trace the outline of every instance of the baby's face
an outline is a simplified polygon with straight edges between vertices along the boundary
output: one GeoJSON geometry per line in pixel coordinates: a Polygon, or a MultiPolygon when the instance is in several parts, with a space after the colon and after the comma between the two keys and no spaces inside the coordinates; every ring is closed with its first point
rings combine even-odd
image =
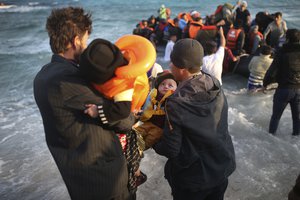
{"type": "Polygon", "coordinates": [[[164,95],[168,92],[167,91],[171,90],[175,91],[177,87],[177,83],[172,79],[164,79],[166,80],[162,81],[158,87],[158,92],[162,94],[163,95],[164,95]]]}

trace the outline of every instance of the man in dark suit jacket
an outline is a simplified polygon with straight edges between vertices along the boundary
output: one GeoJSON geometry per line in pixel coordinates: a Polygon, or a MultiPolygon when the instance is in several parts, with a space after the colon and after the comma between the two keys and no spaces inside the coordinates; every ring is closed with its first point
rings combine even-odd
{"type": "MultiPolygon", "coordinates": [[[[90,87],[89,83],[82,78],[78,68],[79,58],[86,46],[89,35],[91,31],[91,18],[90,14],[85,14],[83,8],[69,8],[54,9],[48,18],[46,27],[50,38],[50,44],[53,54],[51,62],[43,67],[34,79],[34,94],[36,102],[40,110],[43,121],[47,144],[61,174],[69,192],[71,199],[76,200],[104,200],[108,199],[119,200],[127,200],[132,198],[129,193],[127,186],[128,182],[128,175],[126,163],[119,140],[114,131],[126,131],[130,129],[135,120],[131,116],[124,118],[126,115],[117,115],[118,110],[114,101],[105,99],[103,96],[90,87]],[[101,117],[95,119],[90,117],[84,113],[86,104],[97,104],[99,113],[101,112],[101,117]]],[[[130,111],[130,106],[128,106],[128,115],[130,111]]]]}

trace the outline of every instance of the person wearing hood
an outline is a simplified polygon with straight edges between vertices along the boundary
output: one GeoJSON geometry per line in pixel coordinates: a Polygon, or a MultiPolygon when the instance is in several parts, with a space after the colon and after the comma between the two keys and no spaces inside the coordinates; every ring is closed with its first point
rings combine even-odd
{"type": "Polygon", "coordinates": [[[210,75],[201,72],[202,61],[204,53],[202,45],[197,40],[186,38],[178,41],[174,46],[171,57],[170,69],[175,78],[179,83],[178,87],[172,95],[166,99],[165,107],[166,119],[162,139],[152,147],[159,154],[168,158],[165,168],[165,176],[172,190],[173,199],[178,200],[183,200],[187,199],[192,200],[205,200],[212,199],[217,200],[222,200],[228,184],[228,177],[235,169],[235,156],[234,149],[231,138],[228,131],[228,107],[226,98],[218,80],[210,75]]]}

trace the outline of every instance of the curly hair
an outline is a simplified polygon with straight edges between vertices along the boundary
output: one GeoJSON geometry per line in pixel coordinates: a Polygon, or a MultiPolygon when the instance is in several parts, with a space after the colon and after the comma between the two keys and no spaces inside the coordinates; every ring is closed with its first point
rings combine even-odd
{"type": "Polygon", "coordinates": [[[52,52],[56,54],[65,52],[68,48],[68,44],[73,41],[76,36],[83,37],[87,30],[90,35],[92,28],[91,13],[85,13],[83,9],[78,7],[66,7],[68,8],[53,9],[50,16],[47,18],[46,29],[48,33],[50,40],[50,44],[52,52]]]}

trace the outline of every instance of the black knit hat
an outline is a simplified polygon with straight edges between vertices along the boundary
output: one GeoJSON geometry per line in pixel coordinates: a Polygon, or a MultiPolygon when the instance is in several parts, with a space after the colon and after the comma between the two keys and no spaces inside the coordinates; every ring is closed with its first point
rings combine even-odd
{"type": "Polygon", "coordinates": [[[81,55],[79,69],[83,76],[89,81],[94,83],[101,84],[105,82],[114,77],[114,73],[116,68],[127,64],[127,62],[124,58],[120,50],[117,46],[110,42],[106,40],[102,39],[94,39],[88,46],[81,55]]]}
{"type": "Polygon", "coordinates": [[[175,44],[173,48],[173,50],[170,57],[171,58],[171,62],[178,68],[187,68],[185,69],[201,67],[203,63],[202,61],[203,59],[204,53],[202,45],[196,40],[188,38],[184,38],[186,39],[181,39],[177,42],[175,44]]]}
{"type": "Polygon", "coordinates": [[[154,88],[158,89],[158,88],[161,82],[162,83],[164,80],[169,79],[173,79],[176,83],[175,77],[173,76],[174,75],[169,72],[171,71],[165,70],[162,72],[158,73],[156,78],[154,82],[154,88]]]}

